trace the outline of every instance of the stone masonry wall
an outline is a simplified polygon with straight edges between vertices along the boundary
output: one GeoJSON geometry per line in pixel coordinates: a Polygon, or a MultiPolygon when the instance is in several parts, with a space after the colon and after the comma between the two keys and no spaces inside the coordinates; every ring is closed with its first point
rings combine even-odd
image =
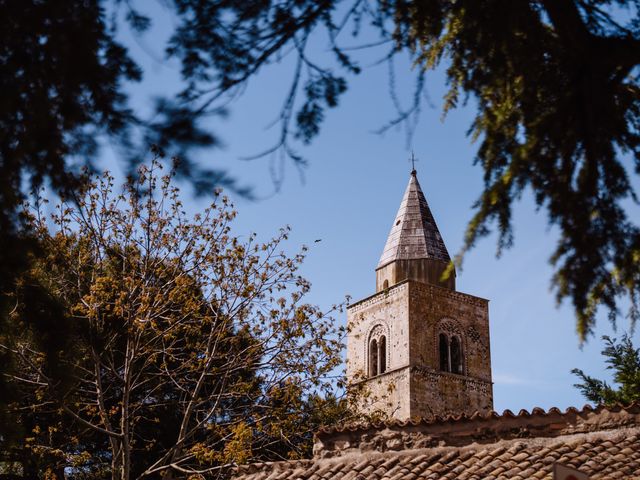
{"type": "Polygon", "coordinates": [[[491,374],[489,328],[488,317],[488,301],[480,298],[431,285],[414,282],[409,283],[410,362],[412,366],[411,394],[411,417],[427,417],[433,415],[485,412],[492,410],[493,405],[491,374]],[[441,332],[457,336],[462,340],[463,364],[463,375],[439,371],[439,336],[441,332]]]}
{"type": "Polygon", "coordinates": [[[424,283],[438,285],[455,291],[455,273],[442,283],[440,279],[443,273],[447,268],[449,263],[437,260],[424,258],[425,259],[397,260],[376,269],[376,292],[379,292],[389,287],[406,280],[411,280],[424,283]],[[385,281],[388,283],[385,288],[385,281]]]}
{"type": "Polygon", "coordinates": [[[395,418],[426,417],[434,415],[485,412],[493,408],[489,340],[488,301],[444,288],[408,280],[349,306],[348,312],[347,377],[352,393],[366,393],[360,405],[366,413],[381,410],[395,418]],[[464,362],[463,374],[439,372],[438,334],[442,331],[461,339],[464,362]],[[386,337],[386,373],[367,379],[369,338],[374,330],[383,331],[386,337]]]}
{"type": "Polygon", "coordinates": [[[410,401],[411,397],[410,388],[410,383],[411,379],[409,367],[406,367],[389,371],[360,383],[352,388],[352,393],[357,393],[358,403],[359,410],[370,415],[376,412],[382,412],[392,418],[399,419],[405,419],[410,417],[410,401]]]}
{"type": "Polygon", "coordinates": [[[441,416],[446,415],[459,415],[461,412],[471,416],[474,412],[487,412],[492,410],[492,386],[490,382],[454,374],[439,372],[429,368],[411,367],[411,395],[410,418],[428,418],[435,415],[441,416]]]}
{"type": "Polygon", "coordinates": [[[347,311],[348,336],[347,347],[347,378],[351,393],[357,394],[361,399],[359,406],[365,412],[383,411],[396,418],[407,418],[410,414],[410,402],[409,373],[407,368],[409,361],[408,312],[408,284],[403,283],[367,298],[350,306],[347,311]],[[387,351],[386,360],[386,373],[367,379],[369,337],[374,328],[382,328],[386,333],[387,351]]]}
{"type": "Polygon", "coordinates": [[[407,366],[409,362],[408,312],[408,283],[402,283],[354,304],[347,308],[347,326],[348,330],[347,351],[347,378],[352,383],[362,380],[367,373],[368,341],[371,331],[380,325],[387,333],[387,359],[386,363],[388,371],[407,366]]]}
{"type": "Polygon", "coordinates": [[[438,336],[440,332],[457,334],[462,340],[465,375],[491,382],[489,325],[488,314],[488,301],[470,295],[412,281],[409,285],[410,299],[410,356],[412,365],[426,366],[439,370],[438,336]]]}

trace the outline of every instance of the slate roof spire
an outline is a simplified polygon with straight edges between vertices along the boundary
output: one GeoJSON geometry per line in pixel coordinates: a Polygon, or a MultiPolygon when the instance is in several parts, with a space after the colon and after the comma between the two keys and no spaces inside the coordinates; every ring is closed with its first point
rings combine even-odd
{"type": "Polygon", "coordinates": [[[408,185],[388,237],[378,265],[378,269],[394,261],[401,260],[426,259],[436,260],[449,263],[451,259],[417,178],[417,173],[414,167],[411,173],[408,185]]]}

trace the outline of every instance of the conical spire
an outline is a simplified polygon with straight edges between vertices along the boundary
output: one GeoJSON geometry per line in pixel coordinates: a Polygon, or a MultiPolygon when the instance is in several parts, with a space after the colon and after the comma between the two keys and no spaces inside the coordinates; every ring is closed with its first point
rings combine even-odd
{"type": "Polygon", "coordinates": [[[390,232],[377,268],[379,269],[393,261],[402,260],[428,259],[450,263],[450,257],[421,188],[417,179],[416,171],[413,170],[399,209],[390,232]]]}

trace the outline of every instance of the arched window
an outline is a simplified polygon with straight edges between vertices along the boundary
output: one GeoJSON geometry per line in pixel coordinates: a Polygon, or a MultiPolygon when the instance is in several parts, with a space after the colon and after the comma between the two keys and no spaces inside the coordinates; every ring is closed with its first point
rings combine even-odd
{"type": "Polygon", "coordinates": [[[440,371],[464,375],[464,359],[461,338],[456,334],[452,334],[440,333],[438,339],[438,343],[439,363],[440,371]]]}
{"type": "Polygon", "coordinates": [[[379,340],[378,345],[378,349],[379,373],[385,373],[386,369],[386,339],[383,335],[379,340]]]}
{"type": "Polygon", "coordinates": [[[386,372],[388,368],[387,360],[388,334],[388,329],[385,325],[380,323],[374,326],[371,330],[368,337],[368,352],[365,352],[365,357],[368,363],[366,369],[369,378],[386,372]]]}
{"type": "Polygon", "coordinates": [[[457,374],[463,374],[463,368],[462,357],[463,359],[461,342],[457,336],[453,336],[451,339],[450,348],[451,369],[450,371],[457,374]]]}
{"type": "Polygon", "coordinates": [[[444,372],[450,372],[449,357],[449,343],[447,335],[442,332],[439,336],[439,350],[440,370],[444,372]]]}
{"type": "Polygon", "coordinates": [[[389,282],[388,280],[384,280],[383,285],[383,289],[388,289],[389,287],[389,282]]]}
{"type": "Polygon", "coordinates": [[[373,377],[378,374],[378,343],[376,339],[372,339],[370,343],[369,354],[369,376],[373,377]]]}

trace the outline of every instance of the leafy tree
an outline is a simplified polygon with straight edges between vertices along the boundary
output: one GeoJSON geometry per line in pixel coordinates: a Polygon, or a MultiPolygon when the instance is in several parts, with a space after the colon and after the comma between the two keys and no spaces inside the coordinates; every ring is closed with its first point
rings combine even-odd
{"type": "Polygon", "coordinates": [[[568,297],[575,308],[579,338],[583,340],[591,333],[598,306],[606,306],[616,316],[620,297],[629,296],[631,323],[638,318],[640,230],[629,218],[624,201],[635,198],[630,173],[640,170],[638,76],[640,21],[636,0],[389,0],[374,2],[359,0],[281,0],[277,1],[179,0],[164,2],[176,21],[165,53],[181,62],[184,88],[177,97],[159,99],[152,117],[142,118],[127,106],[126,87],[143,74],[116,36],[126,23],[141,34],[153,22],[135,3],[116,0],[73,1],[64,3],[16,0],[0,0],[0,32],[3,68],[11,74],[2,76],[3,103],[0,112],[0,217],[7,272],[0,277],[11,286],[14,270],[24,263],[24,242],[16,239],[17,211],[26,174],[38,186],[46,177],[62,192],[77,185],[70,160],[92,161],[100,138],[109,137],[124,148],[133,164],[140,159],[132,146],[154,142],[167,151],[185,158],[179,171],[193,180],[200,191],[231,180],[221,172],[199,166],[190,156],[191,148],[216,145],[216,136],[198,126],[202,116],[221,114],[227,105],[263,67],[289,53],[297,57],[289,91],[280,115],[280,134],[274,146],[265,153],[281,150],[300,166],[305,162],[294,146],[311,141],[318,133],[327,108],[335,107],[347,87],[347,76],[361,72],[355,50],[342,48],[349,31],[357,36],[366,31],[367,44],[390,62],[397,53],[409,52],[418,67],[413,106],[399,111],[392,124],[409,120],[419,109],[425,74],[443,64],[451,88],[445,99],[445,113],[471,97],[478,111],[470,132],[479,142],[476,161],[483,166],[485,186],[468,229],[463,254],[496,224],[500,234],[499,251],[512,245],[511,206],[528,186],[562,234],[551,260],[556,267],[553,283],[559,301],[568,297]],[[335,60],[328,68],[312,54],[309,46],[324,32],[335,60]],[[633,165],[626,165],[622,155],[628,155],[633,165]]]}
{"type": "MultiPolygon", "coordinates": [[[[0,329],[8,328],[7,315],[13,307],[6,294],[12,291],[17,276],[28,268],[31,254],[38,251],[35,239],[20,215],[20,206],[31,186],[35,191],[46,181],[63,195],[71,195],[81,184],[78,166],[93,166],[101,140],[108,139],[126,155],[134,165],[139,159],[136,152],[148,150],[148,142],[161,135],[163,144],[175,144],[185,153],[190,147],[216,145],[215,137],[197,128],[196,121],[186,121],[188,111],[171,101],[160,101],[153,121],[140,118],[128,105],[127,85],[141,79],[142,70],[130,57],[126,47],[117,40],[119,14],[126,10],[126,23],[141,32],[148,21],[120,0],[76,0],[61,2],[42,2],[38,0],[0,0],[0,88],[3,92],[0,102],[0,329]],[[141,150],[135,150],[135,144],[147,145],[141,150]]],[[[195,185],[204,190],[214,185],[235,186],[223,172],[184,162],[181,171],[197,180],[195,185]]],[[[32,319],[41,339],[57,346],[55,327],[43,322],[34,310],[32,319]]],[[[13,394],[0,376],[0,404],[13,394]]],[[[0,421],[5,435],[8,423],[0,421]]],[[[8,362],[0,360],[0,368],[8,362]]],[[[54,363],[53,355],[46,359],[54,363]]]]}
{"type": "Polygon", "coordinates": [[[607,336],[602,337],[606,345],[601,354],[606,357],[607,368],[613,371],[613,381],[620,387],[615,389],[606,382],[587,375],[580,369],[573,369],[572,373],[578,376],[583,382],[574,385],[588,400],[597,404],[613,405],[618,403],[627,405],[640,400],[640,349],[635,348],[629,336],[624,334],[619,343],[607,336]]]}
{"type": "Polygon", "coordinates": [[[14,362],[8,377],[22,395],[10,404],[10,412],[25,432],[21,442],[11,444],[16,455],[31,453],[37,465],[56,463],[59,472],[70,467],[79,478],[89,474],[120,479],[152,477],[165,479],[192,474],[223,474],[228,466],[254,459],[292,458],[308,452],[311,431],[323,422],[345,415],[347,410],[330,395],[338,380],[335,372],[340,363],[342,333],[329,315],[342,307],[333,306],[328,313],[302,302],[311,285],[296,273],[305,251],[291,257],[281,251],[289,229],[282,229],[275,238],[261,244],[253,234],[244,239],[233,236],[230,227],[236,214],[227,198],[217,193],[214,203],[201,214],[190,217],[183,210],[171,173],[161,177],[157,161],[129,181],[122,193],[116,195],[110,174],[87,177],[88,183],[73,202],[62,201],[49,220],[38,203],[31,217],[32,230],[38,233],[42,252],[17,289],[11,320],[13,333],[0,337],[0,349],[14,362]],[[60,366],[68,371],[64,386],[51,372],[41,345],[23,316],[26,306],[21,295],[32,283],[44,288],[61,309],[56,316],[70,325],[64,330],[70,341],[57,353],[60,366]]]}

